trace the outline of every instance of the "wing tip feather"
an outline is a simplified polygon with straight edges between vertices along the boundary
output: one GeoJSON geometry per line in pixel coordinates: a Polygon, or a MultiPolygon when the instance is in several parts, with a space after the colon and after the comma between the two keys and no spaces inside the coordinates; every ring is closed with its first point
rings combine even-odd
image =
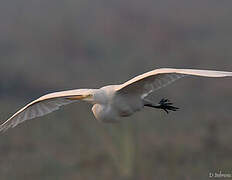
{"type": "MultiPolygon", "coordinates": [[[[5,133],[9,128],[13,127],[13,124],[11,123],[8,122],[10,121],[6,121],[6,122],[0,125],[0,133],[5,133]]],[[[15,127],[17,125],[16,123],[15,127]]]]}

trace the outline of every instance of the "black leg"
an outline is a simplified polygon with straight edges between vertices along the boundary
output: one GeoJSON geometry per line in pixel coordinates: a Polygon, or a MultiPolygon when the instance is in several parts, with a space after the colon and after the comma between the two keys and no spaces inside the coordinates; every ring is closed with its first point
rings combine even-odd
{"type": "Polygon", "coordinates": [[[168,115],[169,111],[176,111],[180,108],[172,106],[173,102],[172,104],[168,99],[163,98],[157,105],[153,105],[151,102],[145,101],[145,102],[144,106],[151,107],[159,109],[163,109],[168,115]]]}

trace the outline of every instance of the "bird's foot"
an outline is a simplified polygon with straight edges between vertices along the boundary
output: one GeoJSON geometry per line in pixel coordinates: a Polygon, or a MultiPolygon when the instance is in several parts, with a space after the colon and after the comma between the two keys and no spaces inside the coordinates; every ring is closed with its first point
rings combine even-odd
{"type": "Polygon", "coordinates": [[[159,103],[158,108],[163,109],[168,115],[169,111],[176,111],[180,108],[172,106],[173,102],[172,104],[169,99],[167,99],[163,98],[159,103]]]}

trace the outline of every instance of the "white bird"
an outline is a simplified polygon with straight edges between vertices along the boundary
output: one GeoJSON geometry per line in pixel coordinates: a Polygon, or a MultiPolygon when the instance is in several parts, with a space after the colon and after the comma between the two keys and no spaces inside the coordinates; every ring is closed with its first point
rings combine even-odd
{"type": "Polygon", "coordinates": [[[183,69],[161,68],[140,75],[122,84],[105,86],[99,89],[80,89],[57,92],[45,95],[35,100],[24,107],[17,112],[6,121],[0,125],[0,131],[6,131],[8,128],[13,127],[27,120],[42,116],[59,109],[58,107],[82,100],[93,104],[92,111],[96,119],[102,122],[117,122],[122,117],[133,115],[137,111],[142,110],[145,106],[162,109],[168,113],[168,110],[175,111],[179,108],[170,105],[173,105],[167,99],[163,99],[157,104],[154,103],[146,98],[149,94],[173,82],[178,79],[187,75],[210,77],[223,77],[232,76],[232,72],[190,69],[183,69]]]}

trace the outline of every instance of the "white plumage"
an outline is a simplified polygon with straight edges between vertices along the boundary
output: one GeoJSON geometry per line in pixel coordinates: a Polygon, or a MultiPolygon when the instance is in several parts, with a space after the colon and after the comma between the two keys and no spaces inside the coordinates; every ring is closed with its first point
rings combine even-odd
{"type": "Polygon", "coordinates": [[[187,69],[179,69],[164,68],[151,71],[138,76],[120,85],[116,85],[106,86],[99,89],[81,89],[58,92],[45,95],[27,105],[12,116],[0,126],[0,131],[4,131],[11,127],[14,127],[20,123],[26,120],[31,119],[45,115],[59,109],[59,107],[65,105],[81,100],[89,102],[93,104],[92,110],[97,120],[104,122],[116,122],[122,117],[131,115],[135,112],[141,110],[145,105],[157,108],[165,108],[160,106],[156,106],[152,104],[145,104],[148,102],[145,98],[151,93],[173,82],[178,79],[187,75],[201,76],[208,77],[221,77],[232,76],[232,72],[218,71],[203,70],[187,69]]]}

